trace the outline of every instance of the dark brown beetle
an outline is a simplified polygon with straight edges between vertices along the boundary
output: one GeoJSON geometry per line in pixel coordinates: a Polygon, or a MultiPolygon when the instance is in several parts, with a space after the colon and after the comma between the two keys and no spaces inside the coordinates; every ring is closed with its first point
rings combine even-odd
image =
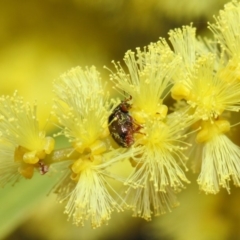
{"type": "Polygon", "coordinates": [[[109,130],[112,137],[115,141],[116,143],[122,147],[129,148],[134,142],[134,133],[138,132],[142,127],[134,122],[134,120],[129,113],[129,108],[130,110],[131,106],[128,102],[131,98],[130,96],[130,98],[123,101],[115,108],[110,116],[109,115],[108,122],[109,130]]]}

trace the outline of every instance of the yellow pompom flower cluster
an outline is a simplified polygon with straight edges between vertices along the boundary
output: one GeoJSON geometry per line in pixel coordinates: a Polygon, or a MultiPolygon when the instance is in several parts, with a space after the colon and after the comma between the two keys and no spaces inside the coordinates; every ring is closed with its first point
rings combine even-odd
{"type": "Polygon", "coordinates": [[[131,159],[131,161],[135,169],[125,182],[129,187],[127,191],[126,201],[133,210],[135,216],[140,216],[150,221],[152,213],[156,215],[162,214],[178,204],[174,196],[174,192],[184,187],[184,182],[189,183],[181,167],[181,163],[186,170],[185,162],[187,159],[183,152],[188,144],[183,140],[187,137],[183,131],[189,126],[192,120],[185,112],[177,112],[167,115],[168,107],[162,103],[170,88],[172,75],[173,75],[179,61],[173,58],[173,54],[164,41],[159,41],[157,44],[152,44],[142,52],[138,48],[136,56],[133,52],[129,51],[125,55],[124,60],[127,66],[129,73],[124,72],[123,68],[119,65],[115,64],[117,70],[117,74],[111,73],[112,82],[116,82],[116,86],[127,93],[132,96],[132,103],[130,112],[136,122],[142,125],[140,133],[136,134],[136,140],[135,144],[140,150],[139,154],[131,159]]]}
{"type": "Polygon", "coordinates": [[[54,150],[54,139],[51,137],[46,137],[45,132],[39,128],[39,124],[37,118],[37,110],[35,104],[32,108],[29,103],[24,103],[23,99],[15,93],[13,96],[2,96],[0,99],[0,141],[1,145],[0,152],[0,173],[1,171],[0,181],[1,185],[5,185],[8,181],[16,182],[21,176],[28,179],[32,178],[35,168],[39,170],[43,175],[47,170],[47,166],[44,162],[46,157],[54,150]]]}
{"type": "Polygon", "coordinates": [[[127,152],[122,149],[113,149],[110,140],[110,134],[108,128],[108,118],[112,110],[110,106],[109,97],[105,87],[95,67],[87,68],[84,70],[79,67],[76,67],[60,77],[54,84],[54,88],[57,98],[55,106],[55,110],[60,123],[63,127],[62,132],[69,140],[73,144],[74,150],[79,153],[79,157],[73,161],[70,167],[71,171],[64,180],[62,185],[59,186],[57,191],[61,192],[60,197],[61,201],[67,199],[68,202],[64,211],[72,217],[74,223],[83,225],[86,219],[90,219],[91,223],[94,228],[98,227],[103,223],[108,221],[114,209],[118,211],[122,210],[121,206],[114,199],[110,194],[107,187],[113,190],[105,178],[107,177],[118,178],[112,175],[106,170],[113,164],[131,156],[133,152],[127,152]],[[73,182],[72,186],[65,191],[63,190],[70,181],[73,182]]]}
{"type": "Polygon", "coordinates": [[[173,98],[177,100],[184,99],[190,108],[190,110],[201,128],[196,137],[196,141],[201,144],[203,148],[202,161],[202,167],[198,182],[201,189],[208,193],[216,193],[220,190],[220,186],[230,191],[229,184],[231,177],[235,185],[239,186],[240,181],[239,168],[238,164],[239,160],[240,148],[230,141],[225,134],[230,131],[230,124],[228,120],[224,118],[227,112],[238,112],[240,109],[240,86],[238,76],[238,67],[236,63],[234,67],[228,67],[233,65],[233,60],[237,49],[237,45],[240,39],[236,39],[237,35],[231,29],[238,30],[231,25],[239,21],[240,7],[239,3],[234,2],[226,5],[225,10],[220,12],[220,17],[216,18],[217,24],[209,25],[215,34],[217,42],[220,42],[220,53],[216,46],[211,52],[209,46],[200,45],[195,35],[195,30],[190,26],[170,32],[170,40],[173,45],[175,54],[183,59],[181,67],[174,78],[174,85],[171,91],[173,98]],[[230,36],[235,36],[231,40],[231,44],[229,40],[230,36]],[[219,26],[225,24],[225,28],[219,26]],[[184,76],[179,79],[178,76],[184,76]],[[209,47],[209,51],[205,50],[209,47]]]}
{"type": "Polygon", "coordinates": [[[36,107],[24,102],[16,93],[12,97],[4,96],[0,98],[0,182],[3,186],[9,182],[16,182],[20,177],[31,178],[36,168],[43,174],[48,171],[48,166],[64,161],[63,168],[64,176],[54,189],[61,202],[66,202],[65,212],[75,225],[84,225],[88,219],[94,229],[108,222],[113,211],[123,211],[130,208],[133,212],[133,216],[151,220],[152,216],[156,216],[165,213],[179,204],[175,195],[190,183],[185,173],[188,169],[188,161],[200,161],[199,175],[197,179],[200,190],[206,193],[217,194],[222,187],[230,193],[230,181],[240,187],[240,147],[233,143],[228,134],[231,130],[231,112],[239,112],[240,108],[239,56],[240,50],[240,2],[234,1],[225,5],[219,16],[215,18],[216,23],[208,25],[214,36],[213,40],[203,40],[196,36],[196,29],[191,25],[169,31],[169,40],[161,38],[158,42],[150,44],[143,49],[137,48],[135,52],[128,50],[123,58],[125,67],[119,62],[113,62],[114,70],[110,70],[110,80],[119,93],[126,97],[121,100],[112,97],[107,88],[107,82],[101,79],[100,73],[93,67],[86,68],[76,67],[67,72],[54,81],[55,102],[53,108],[53,113],[57,118],[60,131],[56,136],[63,135],[67,138],[71,146],[67,148],[54,149],[54,140],[41,130],[37,118],[36,107]],[[113,172],[112,168],[128,163],[131,170],[125,172],[125,167],[113,172]],[[113,180],[120,182],[125,192],[114,186],[113,180]]]}

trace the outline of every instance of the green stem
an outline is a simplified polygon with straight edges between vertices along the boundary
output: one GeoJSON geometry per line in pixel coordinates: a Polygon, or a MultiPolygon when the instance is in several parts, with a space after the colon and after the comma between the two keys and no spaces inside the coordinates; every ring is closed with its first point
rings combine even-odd
{"type": "Polygon", "coordinates": [[[60,149],[54,150],[51,154],[47,155],[44,161],[47,164],[51,164],[61,162],[63,161],[74,160],[78,159],[81,155],[80,153],[74,150],[74,148],[67,148],[63,149],[60,149]]]}

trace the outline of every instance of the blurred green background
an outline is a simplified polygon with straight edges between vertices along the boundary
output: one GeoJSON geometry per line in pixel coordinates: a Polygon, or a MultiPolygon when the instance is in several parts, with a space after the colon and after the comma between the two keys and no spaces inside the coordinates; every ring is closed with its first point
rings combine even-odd
{"type": "MultiPolygon", "coordinates": [[[[159,37],[166,37],[169,30],[192,22],[202,37],[211,34],[206,28],[208,20],[213,22],[213,14],[217,14],[226,1],[220,0],[167,0],[99,0],[93,1],[81,0],[65,0],[17,1],[0,1],[0,94],[11,94],[17,89],[24,99],[31,102],[37,100],[39,107],[39,117],[44,121],[48,116],[51,109],[52,99],[52,80],[58,78],[60,74],[78,65],[83,66],[95,65],[102,75],[103,79],[108,80],[109,71],[103,69],[104,64],[113,69],[111,60],[121,61],[126,50],[144,46],[152,42],[157,41],[159,37]]],[[[198,187],[195,183],[197,175],[188,174],[193,184],[179,195],[181,205],[171,213],[155,218],[149,223],[143,220],[132,218],[130,212],[114,214],[108,225],[94,231],[88,225],[83,228],[73,226],[71,222],[67,222],[67,216],[62,213],[64,205],[57,204],[54,195],[46,196],[59,177],[52,174],[44,177],[36,176],[33,181],[24,180],[13,187],[8,186],[0,190],[0,239],[15,240],[63,240],[68,239],[75,240],[79,239],[88,240],[128,239],[147,240],[157,239],[161,240],[211,240],[240,239],[239,189],[234,189],[232,194],[228,195],[223,191],[216,196],[208,196],[198,191],[198,187]]]]}

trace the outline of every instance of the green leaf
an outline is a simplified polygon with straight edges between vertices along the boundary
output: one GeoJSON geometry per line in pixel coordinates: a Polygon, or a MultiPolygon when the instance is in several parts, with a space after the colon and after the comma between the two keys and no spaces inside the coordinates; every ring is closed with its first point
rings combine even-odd
{"type": "Polygon", "coordinates": [[[10,185],[0,189],[0,239],[3,239],[12,231],[32,214],[34,214],[34,209],[36,209],[41,202],[42,199],[47,197],[47,195],[56,182],[59,176],[48,176],[49,173],[43,176],[36,173],[33,179],[29,180],[24,179],[13,186],[10,185]]]}

